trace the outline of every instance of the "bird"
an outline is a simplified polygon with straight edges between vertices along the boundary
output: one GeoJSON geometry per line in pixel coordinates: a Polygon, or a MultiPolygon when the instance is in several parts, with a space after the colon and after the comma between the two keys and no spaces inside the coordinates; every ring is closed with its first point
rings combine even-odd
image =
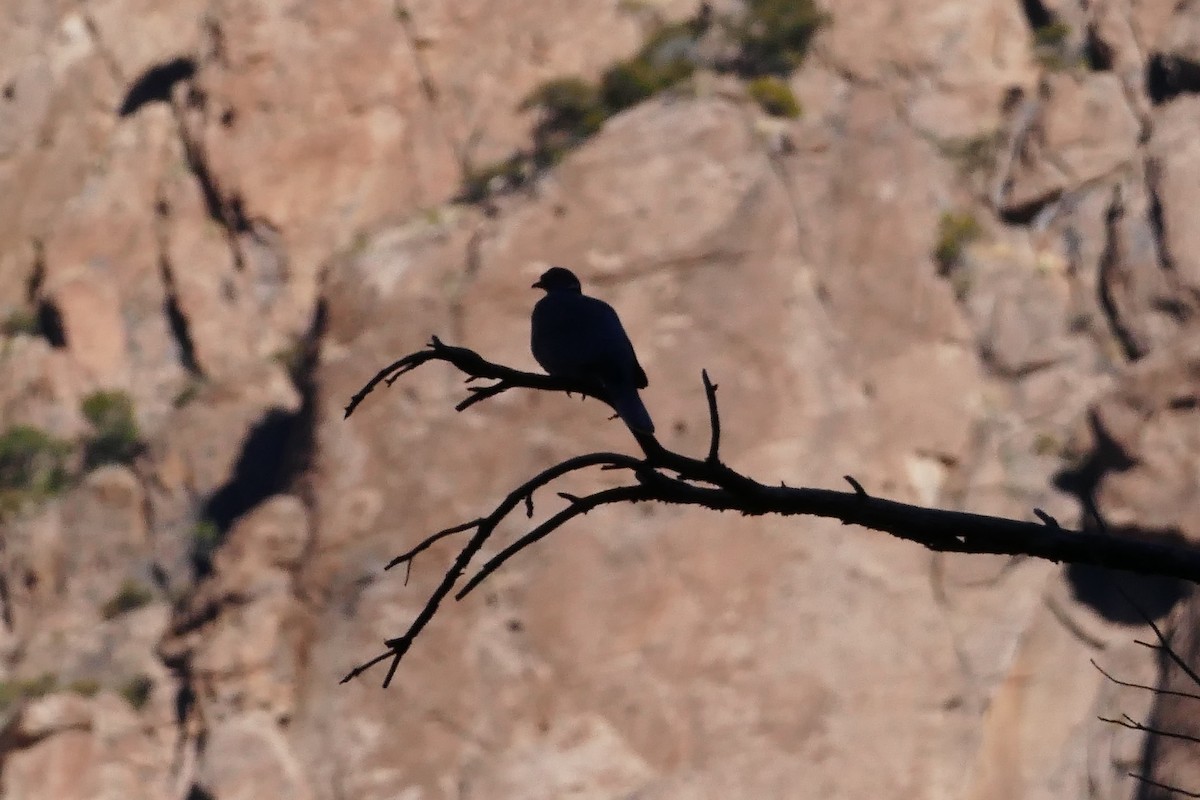
{"type": "Polygon", "coordinates": [[[615,310],[603,301],[583,294],[579,279],[568,269],[556,265],[543,273],[531,288],[546,291],[533,308],[531,319],[531,349],[535,359],[549,375],[598,382],[603,387],[614,410],[634,434],[653,434],[654,424],[637,390],[648,386],[648,379],[615,310]]]}

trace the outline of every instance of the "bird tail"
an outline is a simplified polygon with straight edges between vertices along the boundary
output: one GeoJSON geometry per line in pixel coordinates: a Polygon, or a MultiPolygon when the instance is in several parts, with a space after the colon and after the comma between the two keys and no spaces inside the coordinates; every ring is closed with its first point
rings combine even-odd
{"type": "Polygon", "coordinates": [[[611,402],[617,413],[630,429],[636,433],[652,434],[654,430],[654,425],[649,414],[636,389],[633,385],[626,384],[608,386],[611,402]]]}

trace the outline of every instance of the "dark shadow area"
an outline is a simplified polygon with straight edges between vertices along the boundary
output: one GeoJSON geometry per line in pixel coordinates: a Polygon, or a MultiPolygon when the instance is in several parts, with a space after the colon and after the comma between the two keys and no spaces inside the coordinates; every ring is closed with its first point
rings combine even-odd
{"type": "Polygon", "coordinates": [[[315,449],[316,395],[315,371],[318,363],[320,342],[326,327],[326,301],[322,297],[318,302],[309,329],[298,344],[299,353],[289,373],[301,396],[301,406],[294,412],[279,408],[270,409],[253,427],[244,442],[232,477],[210,497],[201,510],[200,519],[214,526],[217,540],[195,550],[192,559],[197,577],[211,573],[211,554],[223,539],[234,521],[271,496],[293,490],[301,477],[311,466],[315,449]]]}
{"type": "Polygon", "coordinates": [[[1074,464],[1059,471],[1053,478],[1053,485],[1061,491],[1077,496],[1090,514],[1094,508],[1095,492],[1104,476],[1110,472],[1123,472],[1136,465],[1137,461],[1108,434],[1096,412],[1089,411],[1088,421],[1095,443],[1092,450],[1074,464]]]}
{"type": "MultiPolygon", "coordinates": [[[[1127,573],[1119,570],[1120,564],[1113,564],[1111,568],[1072,563],[1065,570],[1075,599],[1112,623],[1140,626],[1145,621],[1139,609],[1154,620],[1165,616],[1188,591],[1188,583],[1176,579],[1127,573]]],[[[1094,500],[1097,491],[1106,474],[1126,471],[1138,463],[1106,430],[1097,413],[1092,411],[1087,419],[1094,441],[1093,449],[1075,464],[1060,471],[1053,478],[1055,487],[1078,498],[1084,509],[1084,529],[1096,531],[1099,513],[1094,500]]],[[[1153,541],[1172,546],[1189,546],[1179,530],[1105,526],[1111,535],[1153,541]]]]}
{"type": "Polygon", "coordinates": [[[191,140],[185,137],[184,142],[185,159],[189,168],[199,183],[207,214],[216,222],[232,234],[244,233],[251,229],[241,196],[236,194],[227,200],[223,195],[216,179],[212,172],[200,147],[191,140]]]}
{"type": "Polygon", "coordinates": [[[1099,280],[1097,284],[1097,301],[1112,334],[1118,344],[1125,359],[1131,362],[1136,361],[1145,355],[1146,349],[1124,319],[1112,288],[1120,282],[1118,274],[1121,266],[1118,244],[1120,240],[1119,227],[1125,212],[1120,194],[1114,190],[1113,198],[1106,212],[1104,247],[1099,263],[1099,280]]]}
{"type": "Polygon", "coordinates": [[[185,800],[215,800],[214,796],[209,792],[196,783],[193,783],[190,788],[186,796],[185,800]]]}
{"type": "Polygon", "coordinates": [[[1061,191],[1056,190],[1020,205],[1011,205],[998,209],[998,213],[1003,222],[1010,225],[1026,226],[1032,224],[1039,214],[1048,206],[1058,201],[1061,196],[1061,191]]]}
{"type": "Polygon", "coordinates": [[[7,577],[2,573],[0,573],[0,621],[10,632],[14,626],[12,614],[11,599],[7,577]]]}
{"type": "Polygon", "coordinates": [[[270,496],[285,491],[295,473],[288,465],[289,444],[296,432],[298,413],[275,408],[267,412],[251,430],[244,444],[232,477],[210,497],[203,509],[201,517],[214,523],[222,534],[228,530],[233,521],[270,496]]]}
{"type": "Polygon", "coordinates": [[[1200,93],[1200,64],[1172,56],[1157,54],[1151,58],[1147,68],[1146,83],[1148,95],[1153,103],[1158,104],[1168,101],[1182,93],[1200,93]]]}
{"type": "MultiPolygon", "coordinates": [[[[1071,586],[1074,598],[1110,622],[1138,627],[1146,623],[1142,613],[1156,621],[1165,617],[1188,592],[1188,583],[1175,579],[1134,574],[1092,565],[1072,564],[1066,568],[1066,576],[1071,586]]],[[[1141,530],[1119,530],[1113,534],[1158,541],[1176,546],[1187,545],[1182,536],[1173,531],[1152,532],[1141,530]]]]}
{"type": "Polygon", "coordinates": [[[1114,63],[1114,49],[1100,37],[1095,24],[1091,24],[1087,28],[1083,54],[1089,69],[1093,71],[1111,71],[1114,63]]]}
{"type": "Polygon", "coordinates": [[[38,239],[33,240],[34,258],[30,274],[26,281],[26,301],[32,305],[38,302],[45,279],[46,271],[44,244],[38,239]]]}
{"type": "Polygon", "coordinates": [[[201,376],[202,371],[196,359],[195,346],[190,331],[189,323],[180,306],[175,288],[173,272],[168,261],[164,257],[160,262],[160,272],[165,290],[164,309],[170,330],[178,348],[181,363],[190,375],[201,376]]]}
{"type": "Polygon", "coordinates": [[[128,89],[117,113],[122,117],[130,116],[146,105],[153,102],[169,102],[172,90],[175,84],[193,78],[197,70],[194,59],[186,57],[178,57],[150,67],[137,78],[128,89]]]}
{"type": "Polygon", "coordinates": [[[1021,0],[1022,10],[1032,31],[1047,26],[1055,22],[1055,18],[1050,12],[1044,3],[1039,0],[1021,0]]]}
{"type": "Polygon", "coordinates": [[[43,300],[38,303],[36,313],[38,334],[43,337],[55,348],[63,348],[67,347],[67,341],[61,313],[55,305],[48,300],[43,300]]]}
{"type": "Polygon", "coordinates": [[[1148,158],[1145,163],[1146,181],[1149,198],[1148,220],[1153,229],[1160,262],[1165,269],[1175,271],[1175,266],[1173,256],[1166,247],[1167,237],[1166,221],[1161,196],[1161,187],[1162,167],[1160,161],[1155,158],[1148,158]]]}

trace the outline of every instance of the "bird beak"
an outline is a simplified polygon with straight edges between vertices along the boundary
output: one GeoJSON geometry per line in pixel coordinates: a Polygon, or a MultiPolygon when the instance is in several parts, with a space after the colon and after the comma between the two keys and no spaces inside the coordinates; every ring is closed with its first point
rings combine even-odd
{"type": "Polygon", "coordinates": [[[545,288],[540,278],[539,280],[531,285],[531,288],[539,289],[543,289],[545,288]]]}

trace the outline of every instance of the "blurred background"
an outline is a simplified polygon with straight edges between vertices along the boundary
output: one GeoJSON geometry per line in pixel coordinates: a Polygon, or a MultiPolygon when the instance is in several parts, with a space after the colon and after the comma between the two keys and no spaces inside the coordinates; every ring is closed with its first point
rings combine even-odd
{"type": "MultiPolygon", "coordinates": [[[[1134,640],[1151,636],[1122,591],[1171,631],[1184,658],[1200,659],[1196,606],[1187,587],[1020,559],[934,555],[909,543],[819,519],[754,519],[678,507],[609,507],[578,520],[513,561],[464,602],[446,604],[383,691],[381,668],[344,687],[337,680],[405,629],[457,551],[451,539],[417,559],[409,583],[380,566],[433,531],[484,514],[521,480],[574,453],[637,446],[600,403],[512,391],[456,415],[462,376],[436,363],[371,396],[348,422],[342,406],[380,367],[438,337],[527,369],[531,282],[551,263],[568,266],[620,313],[651,379],[644,396],[666,446],[699,455],[708,443],[701,368],[720,384],[726,461],[763,481],[846,489],[847,472],[875,495],[1027,519],[1036,505],[1075,527],[1091,505],[1121,534],[1177,541],[1200,537],[1200,135],[1200,4],[1170,0],[476,0],[176,0],[0,0],[0,796],[16,800],[308,798],[1153,798],[1168,795],[1128,774],[1200,792],[1200,746],[1100,722],[1119,715],[1197,735],[1196,701],[1116,685],[1088,661],[1127,681],[1187,690],[1173,666],[1134,640]]],[[[531,522],[519,514],[499,531],[491,553],[559,506],[547,490],[531,522]]],[[[578,480],[576,490],[617,480],[605,472],[578,480]]]]}

